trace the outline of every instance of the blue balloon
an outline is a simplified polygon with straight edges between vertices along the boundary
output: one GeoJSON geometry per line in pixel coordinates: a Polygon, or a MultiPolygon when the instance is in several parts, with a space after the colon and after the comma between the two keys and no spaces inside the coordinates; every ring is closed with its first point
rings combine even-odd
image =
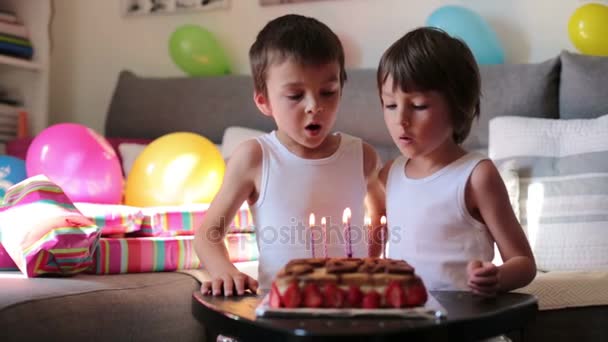
{"type": "Polygon", "coordinates": [[[11,156],[5,155],[0,155],[0,197],[4,196],[6,191],[13,185],[18,183],[27,178],[25,161],[11,156]]]}
{"type": "Polygon", "coordinates": [[[468,46],[479,64],[500,64],[504,63],[504,51],[495,33],[483,18],[471,10],[460,6],[449,5],[441,7],[433,12],[427,19],[426,25],[442,29],[452,36],[462,39],[468,46]]]}

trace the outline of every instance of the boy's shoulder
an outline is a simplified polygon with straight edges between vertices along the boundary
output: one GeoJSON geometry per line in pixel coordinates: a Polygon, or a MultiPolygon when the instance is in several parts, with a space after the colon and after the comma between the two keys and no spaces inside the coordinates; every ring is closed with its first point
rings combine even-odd
{"type": "Polygon", "coordinates": [[[237,146],[230,156],[228,160],[228,165],[246,168],[254,167],[261,164],[263,157],[262,148],[259,142],[254,138],[243,141],[237,146]]]}
{"type": "Polygon", "coordinates": [[[376,150],[373,146],[366,142],[362,141],[363,154],[364,172],[366,178],[372,175],[376,175],[380,169],[381,165],[381,161],[376,150]]]}

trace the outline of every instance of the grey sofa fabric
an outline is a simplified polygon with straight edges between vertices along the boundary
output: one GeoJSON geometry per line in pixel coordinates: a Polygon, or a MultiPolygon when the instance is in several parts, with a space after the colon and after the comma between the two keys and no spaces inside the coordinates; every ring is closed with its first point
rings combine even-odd
{"type": "MultiPolygon", "coordinates": [[[[216,143],[220,143],[225,129],[231,126],[239,126],[269,131],[275,128],[274,122],[260,113],[253,101],[253,86],[251,77],[239,75],[199,78],[156,78],[140,77],[128,71],[122,71],[113,95],[106,122],[105,134],[109,137],[156,138],[165,134],[177,131],[191,131],[202,135],[216,143]]],[[[377,147],[384,160],[397,155],[398,151],[394,146],[385,126],[375,80],[375,70],[348,70],[348,80],[345,86],[337,120],[335,130],[358,136],[377,147]]]]}
{"type": "Polygon", "coordinates": [[[562,62],[561,79],[559,91],[559,108],[560,118],[568,119],[583,118],[593,118],[608,114],[608,58],[604,57],[597,57],[578,54],[562,51],[560,58],[562,62]]]}
{"type": "Polygon", "coordinates": [[[0,287],[2,291],[0,306],[0,334],[2,342],[15,341],[173,341],[204,341],[204,329],[193,317],[191,311],[192,300],[190,294],[201,286],[196,279],[183,273],[144,273],[142,274],[108,275],[104,276],[82,274],[68,278],[45,278],[23,279],[0,278],[0,287]]]}
{"type": "MultiPolygon", "coordinates": [[[[239,126],[269,131],[275,127],[271,119],[260,114],[253,102],[252,82],[250,76],[236,75],[202,78],[155,78],[141,77],[124,70],[120,75],[107,116],[105,132],[108,137],[156,138],[164,134],[177,131],[194,131],[219,144],[226,127],[239,126]]],[[[481,115],[463,146],[472,149],[485,149],[488,143],[488,122],[492,117],[508,115],[551,118],[558,118],[559,57],[542,63],[515,65],[481,66],[482,90],[481,115]]],[[[376,147],[384,161],[399,154],[385,126],[373,69],[347,70],[349,78],[345,85],[335,129],[361,138],[376,147]]]]}
{"type": "Polygon", "coordinates": [[[481,65],[480,70],[482,89],[482,94],[480,108],[480,117],[474,124],[469,136],[463,145],[470,149],[478,149],[487,148],[488,142],[488,123],[492,118],[500,116],[520,116],[544,118],[558,118],[558,95],[560,62],[558,57],[541,63],[529,64],[481,65]]]}
{"type": "Polygon", "coordinates": [[[168,133],[179,131],[187,131],[201,134],[216,143],[220,143],[225,128],[231,126],[244,126],[269,131],[273,129],[274,121],[260,114],[253,101],[253,86],[251,78],[247,76],[234,75],[217,77],[197,78],[180,77],[176,78],[143,78],[125,70],[120,75],[109,108],[106,122],[105,133],[108,137],[156,138],[168,133]]]}

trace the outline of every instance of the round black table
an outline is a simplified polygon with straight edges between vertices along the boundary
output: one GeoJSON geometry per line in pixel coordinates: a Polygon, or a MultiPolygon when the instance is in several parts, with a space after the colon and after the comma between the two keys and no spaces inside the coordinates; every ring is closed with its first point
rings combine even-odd
{"type": "Polygon", "coordinates": [[[394,318],[329,318],[325,317],[305,318],[276,318],[256,317],[255,310],[264,296],[248,295],[241,297],[221,297],[205,296],[198,292],[193,293],[193,314],[205,328],[208,342],[215,342],[219,334],[236,338],[240,341],[309,341],[313,340],[334,341],[392,341],[397,340],[406,341],[472,341],[517,331],[521,332],[534,317],[537,311],[537,299],[533,296],[524,294],[510,293],[501,294],[494,298],[483,298],[467,292],[436,291],[431,293],[447,311],[447,317],[435,320],[394,318]]]}

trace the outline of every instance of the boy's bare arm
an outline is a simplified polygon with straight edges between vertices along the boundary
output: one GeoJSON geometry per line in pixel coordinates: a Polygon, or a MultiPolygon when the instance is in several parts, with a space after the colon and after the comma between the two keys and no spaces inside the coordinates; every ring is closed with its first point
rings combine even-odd
{"type": "Polygon", "coordinates": [[[229,160],[221,187],[211,204],[206,214],[202,224],[196,231],[194,246],[199,258],[209,273],[213,280],[212,284],[203,284],[212,287],[213,295],[223,289],[225,295],[230,295],[234,285],[239,294],[243,293],[246,287],[257,287],[257,283],[253,284],[250,279],[244,278],[241,272],[230,262],[228,252],[224,243],[224,238],[227,228],[245,200],[254,200],[257,193],[256,179],[261,167],[262,154],[260,145],[253,139],[240,145],[234,152],[229,160]]]}
{"type": "Polygon", "coordinates": [[[497,169],[491,161],[486,160],[481,162],[473,171],[467,188],[470,192],[473,207],[478,209],[483,220],[495,240],[503,260],[504,264],[497,268],[497,275],[496,292],[504,292],[525,286],[532,281],[536,273],[536,267],[534,257],[526,237],[513,211],[508,198],[508,193],[497,169]]]}
{"type": "Polygon", "coordinates": [[[365,199],[365,204],[371,219],[371,230],[369,233],[369,256],[376,257],[380,255],[382,248],[382,243],[380,240],[380,217],[385,214],[385,197],[384,190],[379,178],[380,160],[374,148],[365,142],[363,145],[364,163],[364,172],[367,183],[367,195],[365,199]]]}

